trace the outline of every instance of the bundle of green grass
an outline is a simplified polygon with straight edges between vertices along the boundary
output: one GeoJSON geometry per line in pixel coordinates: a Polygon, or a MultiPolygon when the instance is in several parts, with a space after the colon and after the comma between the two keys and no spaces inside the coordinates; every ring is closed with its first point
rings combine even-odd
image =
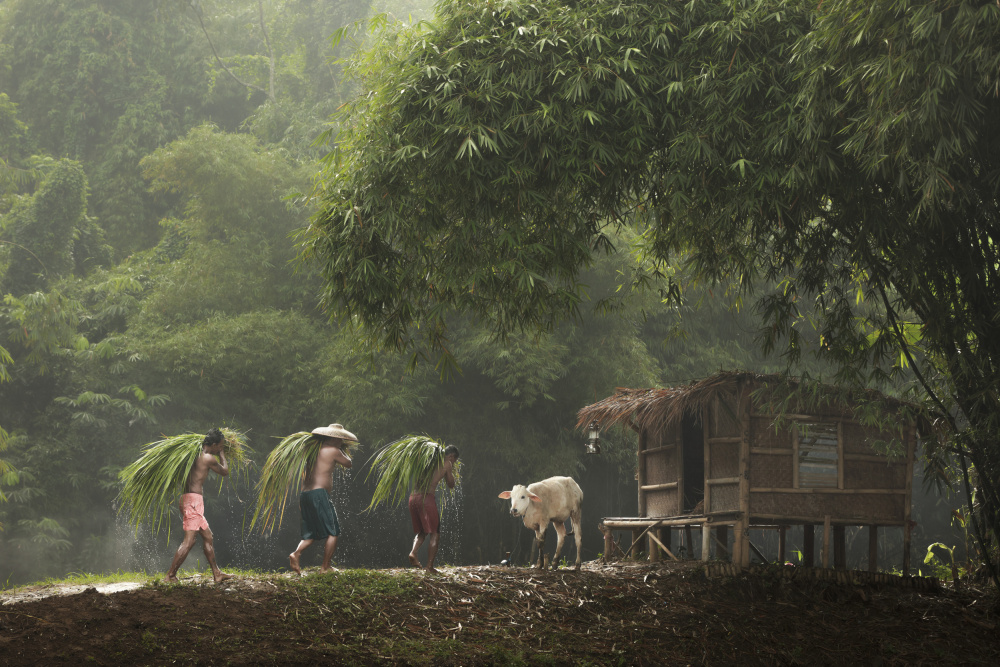
{"type": "MultiPolygon", "coordinates": [[[[201,452],[205,434],[186,433],[146,444],[141,457],[118,473],[123,485],[118,497],[119,503],[119,513],[126,512],[129,522],[137,533],[142,522],[148,519],[154,533],[158,533],[165,522],[169,528],[169,512],[184,489],[190,471],[201,452]]],[[[252,464],[253,451],[247,446],[245,434],[229,428],[221,428],[224,439],[224,450],[230,470],[230,476],[237,480],[245,475],[252,464]]],[[[219,478],[220,491],[223,479],[219,478]]]]}
{"type": "MultiPolygon", "coordinates": [[[[407,435],[391,443],[377,452],[373,457],[368,477],[375,473],[378,481],[368,509],[370,510],[381,504],[399,506],[414,490],[423,490],[434,493],[437,489],[426,489],[427,484],[436,470],[443,466],[445,461],[444,446],[426,435],[407,435]]],[[[449,498],[454,498],[454,489],[448,489],[443,479],[436,485],[446,491],[442,498],[442,511],[449,498]]],[[[453,470],[457,488],[460,476],[461,463],[456,461],[453,470]]]]}
{"type": "MultiPolygon", "coordinates": [[[[283,438],[267,457],[257,484],[257,499],[256,508],[251,524],[251,530],[260,522],[262,532],[270,533],[281,525],[285,508],[290,497],[298,496],[306,472],[313,467],[324,439],[310,432],[298,432],[283,438]]],[[[343,451],[351,458],[359,445],[359,442],[343,439],[343,451]]]]}

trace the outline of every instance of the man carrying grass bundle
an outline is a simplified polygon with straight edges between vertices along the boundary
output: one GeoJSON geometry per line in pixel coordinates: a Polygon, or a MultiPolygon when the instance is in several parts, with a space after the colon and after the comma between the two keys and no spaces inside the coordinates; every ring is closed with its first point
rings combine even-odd
{"type": "Polygon", "coordinates": [[[301,576],[300,558],[305,549],[316,540],[325,539],[323,562],[321,568],[322,573],[329,572],[340,529],[336,511],[330,497],[333,481],[332,473],[338,463],[349,470],[352,466],[352,460],[344,451],[346,443],[357,441],[356,437],[337,423],[326,427],[318,427],[311,432],[321,443],[314,462],[303,472],[302,489],[299,498],[301,517],[301,540],[294,552],[289,555],[290,568],[301,576]]]}
{"type": "Polygon", "coordinates": [[[180,497],[180,508],[183,522],[184,538],[175,555],[166,577],[167,582],[177,582],[177,572],[194,545],[197,536],[201,534],[205,556],[212,570],[215,582],[219,583],[233,576],[222,572],[216,563],[213,540],[213,534],[204,515],[203,484],[210,470],[224,477],[229,475],[229,467],[225,454],[226,438],[218,428],[213,428],[202,441],[202,451],[190,469],[185,486],[185,491],[180,497]]]}
{"type": "Polygon", "coordinates": [[[452,471],[459,456],[458,448],[450,444],[444,450],[444,462],[419,483],[414,485],[414,489],[409,497],[408,504],[413,530],[415,534],[412,548],[408,556],[411,565],[418,568],[422,567],[418,557],[418,551],[423,543],[428,537],[427,564],[426,571],[433,573],[439,572],[433,567],[439,544],[439,515],[435,497],[435,490],[439,482],[444,479],[448,487],[454,489],[456,481],[452,471]]]}

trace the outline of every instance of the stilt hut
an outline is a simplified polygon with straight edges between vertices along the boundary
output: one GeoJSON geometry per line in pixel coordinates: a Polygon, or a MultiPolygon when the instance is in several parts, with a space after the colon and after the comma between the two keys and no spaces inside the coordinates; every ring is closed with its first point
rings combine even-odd
{"type": "Polygon", "coordinates": [[[717,557],[730,557],[740,568],[749,565],[752,551],[768,561],[750,539],[751,528],[778,530],[778,560],[785,563],[786,529],[802,525],[803,565],[814,566],[815,528],[822,530],[821,565],[829,568],[832,545],[834,567],[845,567],[845,526],[867,526],[869,539],[868,570],[877,568],[878,527],[901,527],[903,532],[903,572],[909,571],[911,497],[914,453],[919,431],[915,407],[873,391],[852,395],[838,388],[779,376],[726,371],[690,385],[659,389],[618,389],[614,395],[579,410],[577,427],[606,429],[619,424],[638,433],[637,469],[638,517],[605,517],[599,526],[605,534],[605,557],[614,550],[613,531],[632,531],[633,551],[641,550],[644,535],[650,560],[658,560],[662,552],[673,559],[672,536],[677,530],[689,556],[693,555],[692,532],[700,528],[701,558],[708,561],[714,544],[717,557]],[[734,531],[730,548],[728,530],[734,531]]]}

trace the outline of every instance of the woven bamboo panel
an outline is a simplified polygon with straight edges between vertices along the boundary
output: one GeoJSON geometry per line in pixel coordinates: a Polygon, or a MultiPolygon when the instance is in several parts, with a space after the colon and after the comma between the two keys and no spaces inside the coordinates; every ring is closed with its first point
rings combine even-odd
{"type": "Polygon", "coordinates": [[[906,466],[901,464],[890,465],[886,463],[863,461],[849,461],[845,461],[844,478],[845,488],[866,489],[904,489],[906,482],[906,466]]]}
{"type": "Polygon", "coordinates": [[[676,461],[676,449],[669,450],[653,453],[646,456],[646,484],[659,484],[679,481],[678,480],[676,461]]]}
{"type": "Polygon", "coordinates": [[[739,489],[738,484],[721,484],[711,486],[710,495],[710,512],[738,510],[739,500],[739,489]]]}
{"type": "Polygon", "coordinates": [[[750,464],[750,487],[781,488],[791,488],[793,480],[793,457],[789,455],[774,455],[752,454],[750,464]]]}
{"type": "Polygon", "coordinates": [[[790,429],[784,428],[776,432],[769,419],[759,417],[751,419],[751,433],[752,435],[751,446],[780,449],[792,449],[792,435],[790,429]]]}
{"type": "Polygon", "coordinates": [[[736,436],[740,434],[740,421],[737,409],[737,399],[735,395],[721,394],[710,404],[709,413],[709,437],[719,437],[736,436]]]}
{"type": "Polygon", "coordinates": [[[739,443],[710,443],[710,468],[708,476],[710,479],[736,476],[739,472],[739,443]]]}
{"type": "Polygon", "coordinates": [[[875,520],[898,522],[904,519],[904,495],[850,494],[825,494],[819,493],[803,494],[751,493],[750,503],[753,512],[757,514],[816,517],[820,518],[827,515],[837,518],[855,518],[868,522],[875,520]]]}
{"type": "Polygon", "coordinates": [[[646,492],[646,517],[657,517],[676,516],[680,514],[677,501],[677,489],[665,489],[667,490],[650,491],[646,492]]]}
{"type": "Polygon", "coordinates": [[[843,431],[844,449],[845,453],[872,454],[879,454],[883,452],[874,450],[870,443],[879,440],[890,443],[894,438],[898,441],[900,437],[899,432],[881,431],[870,428],[866,428],[854,423],[844,423],[842,427],[843,431]]]}

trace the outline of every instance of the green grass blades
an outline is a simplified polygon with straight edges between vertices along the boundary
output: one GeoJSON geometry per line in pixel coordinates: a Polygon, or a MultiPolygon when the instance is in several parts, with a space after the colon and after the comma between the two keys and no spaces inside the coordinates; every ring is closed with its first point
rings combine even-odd
{"type": "Polygon", "coordinates": [[[281,525],[288,498],[297,492],[300,487],[304,473],[313,464],[320,449],[320,441],[309,432],[299,432],[283,438],[267,457],[257,484],[257,499],[255,512],[251,522],[251,531],[260,521],[263,532],[269,533],[281,525]]]}
{"type": "MultiPolygon", "coordinates": [[[[412,489],[420,489],[424,487],[435,470],[444,464],[444,447],[427,436],[419,435],[407,435],[391,443],[377,452],[373,459],[368,475],[376,474],[378,480],[368,510],[385,503],[397,507],[409,494],[412,489]]],[[[460,463],[456,462],[453,473],[458,484],[460,463]]],[[[442,509],[447,500],[443,498],[442,509]]],[[[439,486],[443,485],[443,479],[439,486]]]]}
{"type": "MultiPolygon", "coordinates": [[[[284,437],[268,456],[257,484],[257,499],[255,512],[251,524],[251,530],[260,522],[262,532],[270,533],[282,523],[284,511],[290,497],[297,495],[300,488],[305,471],[311,468],[320,449],[320,440],[309,432],[300,432],[284,437]]],[[[359,445],[357,442],[345,442],[344,451],[350,458],[359,445]]]]}
{"type": "MultiPolygon", "coordinates": [[[[204,434],[187,433],[146,444],[140,458],[122,470],[118,476],[123,485],[118,497],[119,505],[118,511],[127,513],[128,520],[137,533],[142,522],[149,519],[153,533],[158,533],[165,521],[169,525],[169,512],[183,489],[190,471],[200,453],[204,434]]],[[[245,434],[228,428],[221,428],[226,440],[225,452],[231,477],[240,478],[252,464],[252,450],[247,446],[245,434]]]]}

